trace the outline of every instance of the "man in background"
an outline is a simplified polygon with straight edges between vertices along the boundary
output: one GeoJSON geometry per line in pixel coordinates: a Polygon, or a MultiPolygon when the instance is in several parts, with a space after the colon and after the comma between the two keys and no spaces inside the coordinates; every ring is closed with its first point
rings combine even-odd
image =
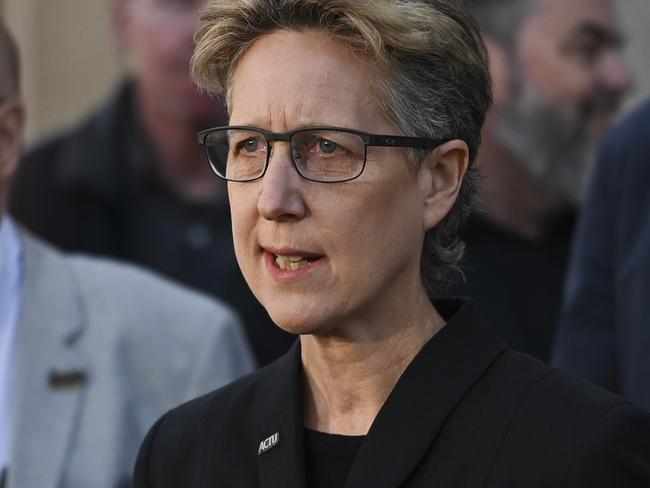
{"type": "Polygon", "coordinates": [[[642,407],[650,410],[650,260],[650,101],[646,101],[609,134],[601,150],[578,226],[568,275],[564,307],[555,343],[553,364],[572,374],[582,377],[622,396],[642,407]]]}
{"type": "Polygon", "coordinates": [[[467,283],[452,286],[448,293],[468,295],[475,299],[488,321],[510,346],[547,360],[560,305],[567,258],[576,214],[593,157],[594,149],[631,84],[630,77],[620,58],[621,39],[611,0],[465,0],[480,25],[490,55],[495,103],[484,124],[483,139],[478,159],[485,177],[481,200],[482,212],[470,219],[464,232],[467,248],[463,269],[467,283]]]}
{"type": "Polygon", "coordinates": [[[198,130],[227,124],[227,116],[221,100],[199,93],[189,77],[189,63],[194,47],[193,38],[203,0],[111,0],[116,37],[130,63],[130,75],[103,107],[78,126],[34,148],[22,162],[15,184],[16,190],[11,203],[12,215],[32,232],[64,249],[110,256],[140,264],[188,285],[222,298],[234,306],[242,318],[259,364],[267,363],[287,350],[294,338],[275,327],[247,287],[236,263],[231,238],[229,213],[224,184],[214,176],[197,140],[198,130]]]}
{"type": "Polygon", "coordinates": [[[135,268],[89,257],[65,256],[15,226],[6,211],[10,185],[23,149],[24,109],[18,98],[18,52],[4,25],[0,21],[0,471],[0,485],[12,488],[122,488],[130,486],[131,472],[139,444],[155,419],[167,410],[184,401],[229,382],[252,369],[253,360],[238,321],[228,308],[135,268]]]}

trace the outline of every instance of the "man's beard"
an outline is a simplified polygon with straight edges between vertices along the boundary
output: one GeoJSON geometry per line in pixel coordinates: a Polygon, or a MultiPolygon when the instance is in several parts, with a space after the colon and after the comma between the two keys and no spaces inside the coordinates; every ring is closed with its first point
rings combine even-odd
{"type": "Polygon", "coordinates": [[[587,184],[595,159],[599,134],[590,133],[584,118],[594,113],[612,114],[618,103],[618,98],[610,94],[593,96],[586,107],[579,110],[574,107],[557,107],[545,102],[528,83],[522,82],[513,100],[504,112],[497,128],[497,135],[505,146],[520,160],[530,175],[569,205],[577,206],[584,200],[587,184]]]}

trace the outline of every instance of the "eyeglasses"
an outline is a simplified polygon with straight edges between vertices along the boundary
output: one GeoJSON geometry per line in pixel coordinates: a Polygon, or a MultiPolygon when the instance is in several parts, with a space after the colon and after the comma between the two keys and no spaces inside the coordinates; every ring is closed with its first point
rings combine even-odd
{"type": "Polygon", "coordinates": [[[293,163],[299,174],[304,178],[311,181],[329,183],[337,183],[353,180],[361,175],[365,167],[368,146],[421,148],[430,150],[445,142],[427,138],[371,134],[351,129],[323,126],[310,126],[283,133],[276,133],[249,126],[224,126],[201,131],[198,135],[198,142],[204,146],[209,161],[214,172],[222,179],[235,182],[244,182],[253,181],[263,177],[267,169],[273,147],[271,142],[278,141],[288,142],[293,163]]]}

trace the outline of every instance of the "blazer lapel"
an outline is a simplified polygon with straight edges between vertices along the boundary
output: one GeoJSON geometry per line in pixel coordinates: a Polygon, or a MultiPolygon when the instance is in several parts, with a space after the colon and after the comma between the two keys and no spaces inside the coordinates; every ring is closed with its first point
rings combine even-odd
{"type": "Polygon", "coordinates": [[[253,442],[258,453],[258,469],[261,488],[300,488],[305,487],[303,425],[302,373],[300,341],[296,341],[291,350],[276,363],[269,376],[262,381],[255,396],[256,400],[252,410],[254,415],[253,442]]]}
{"type": "Polygon", "coordinates": [[[359,488],[371,486],[375,488],[396,488],[405,482],[431,447],[448,417],[467,392],[493,361],[505,348],[504,344],[481,322],[470,303],[461,307],[443,329],[428,342],[404,372],[376,418],[359,452],[348,477],[345,488],[359,488]]]}
{"type": "Polygon", "coordinates": [[[86,363],[75,346],[84,331],[84,321],[73,277],[64,258],[43,245],[23,235],[25,271],[21,311],[16,338],[11,457],[8,486],[38,486],[42,488],[55,488],[60,484],[72,439],[72,435],[77,423],[87,376],[86,363]]]}

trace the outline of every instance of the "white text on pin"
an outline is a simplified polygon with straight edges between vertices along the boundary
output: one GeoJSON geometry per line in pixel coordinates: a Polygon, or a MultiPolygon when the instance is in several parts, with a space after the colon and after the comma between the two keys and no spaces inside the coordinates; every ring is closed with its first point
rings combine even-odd
{"type": "Polygon", "coordinates": [[[265,452],[276,446],[279,442],[279,433],[277,432],[260,442],[258,452],[258,456],[265,452]]]}

